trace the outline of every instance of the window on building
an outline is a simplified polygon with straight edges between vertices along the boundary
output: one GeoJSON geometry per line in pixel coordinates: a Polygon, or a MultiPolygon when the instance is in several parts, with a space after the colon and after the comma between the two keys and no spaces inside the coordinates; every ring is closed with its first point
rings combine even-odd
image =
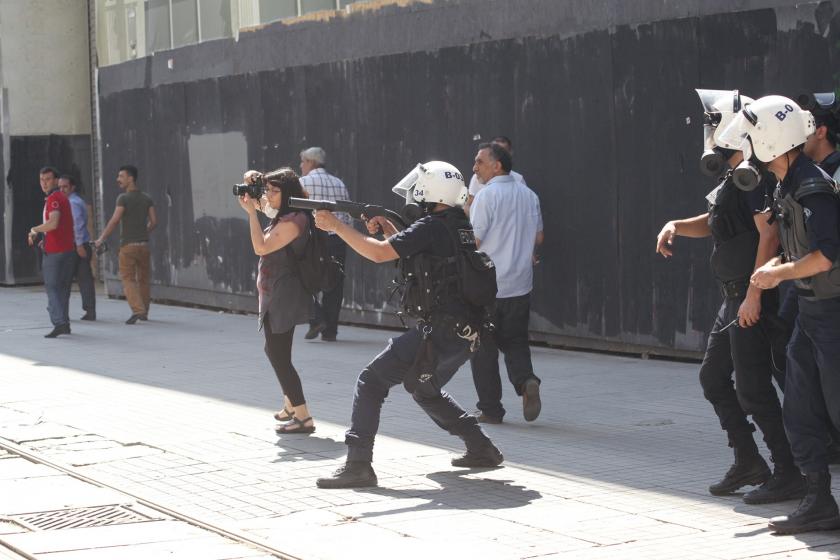
{"type": "Polygon", "coordinates": [[[201,36],[201,41],[233,36],[232,11],[231,0],[200,0],[199,5],[199,12],[201,36]]]}
{"type": "Polygon", "coordinates": [[[170,49],[171,47],[169,0],[146,0],[145,8],[146,38],[146,45],[149,53],[162,50],[170,49]]]}
{"type": "Polygon", "coordinates": [[[316,11],[325,10],[335,10],[337,7],[335,0],[301,0],[301,13],[304,14],[316,11]]]}
{"type": "Polygon", "coordinates": [[[298,15],[297,8],[297,0],[259,0],[259,15],[261,23],[266,23],[289,17],[295,17],[298,15]]]}
{"type": "Polygon", "coordinates": [[[172,20],[172,30],[173,46],[178,47],[198,42],[198,25],[196,0],[171,0],[172,20]]]}

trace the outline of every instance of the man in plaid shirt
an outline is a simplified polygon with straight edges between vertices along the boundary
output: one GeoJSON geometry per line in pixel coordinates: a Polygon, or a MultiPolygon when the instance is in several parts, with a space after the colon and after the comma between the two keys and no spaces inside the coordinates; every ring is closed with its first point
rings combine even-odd
{"type": "MultiPolygon", "coordinates": [[[[340,179],[328,173],[325,169],[326,152],[321,147],[310,147],[300,153],[301,184],[311,199],[332,201],[341,200],[350,200],[347,188],[340,179]]],[[[310,327],[304,338],[310,341],[320,334],[323,341],[336,341],[339,314],[343,299],[343,277],[331,291],[322,293],[320,303],[314,297],[310,311],[310,327]]],[[[329,232],[328,246],[329,254],[344,266],[347,245],[333,232],[329,232]]],[[[349,214],[337,212],[336,216],[344,223],[352,226],[352,219],[349,214]]]]}

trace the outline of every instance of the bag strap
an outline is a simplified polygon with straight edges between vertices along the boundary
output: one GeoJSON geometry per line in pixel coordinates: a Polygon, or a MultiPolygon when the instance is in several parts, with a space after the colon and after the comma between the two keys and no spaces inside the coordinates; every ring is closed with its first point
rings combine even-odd
{"type": "Polygon", "coordinates": [[[816,177],[814,178],[809,178],[802,181],[799,186],[793,194],[794,200],[798,203],[806,196],[814,194],[825,194],[838,195],[836,184],[831,180],[820,177],[816,177]]]}

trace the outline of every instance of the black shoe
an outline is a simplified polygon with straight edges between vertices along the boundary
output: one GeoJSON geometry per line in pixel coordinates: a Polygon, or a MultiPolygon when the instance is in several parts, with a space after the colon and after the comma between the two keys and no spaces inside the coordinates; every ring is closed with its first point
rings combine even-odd
{"type": "Polygon", "coordinates": [[[803,498],[806,493],[806,484],[805,479],[793,464],[777,465],[771,477],[763,484],[757,488],[743,495],[743,501],[748,504],[765,504],[803,498]]]}
{"type": "Polygon", "coordinates": [[[144,316],[140,314],[132,314],[130,317],[125,323],[129,325],[134,325],[137,321],[142,319],[144,316]]]}
{"type": "Polygon", "coordinates": [[[323,489],[336,489],[370,487],[375,487],[378,483],[376,475],[370,463],[365,461],[348,461],[341,467],[330,477],[316,479],[316,486],[323,489]]]}
{"type": "Polygon", "coordinates": [[[539,382],[535,379],[530,379],[525,382],[523,390],[523,414],[526,421],[533,421],[539,416],[541,409],[541,401],[539,391],[539,382]]]}
{"type": "Polygon", "coordinates": [[[489,467],[495,467],[500,465],[504,459],[500,450],[491,443],[486,447],[475,450],[468,450],[465,454],[458,458],[452,459],[451,464],[456,467],[474,468],[489,467]]]}
{"type": "Polygon", "coordinates": [[[754,442],[750,439],[751,445],[746,444],[740,447],[735,447],[735,462],[728,470],[723,479],[709,487],[709,491],[712,495],[719,496],[731,494],[744,486],[751,485],[761,485],[768,481],[771,474],[767,464],[758,452],[754,442]]]}
{"type": "Polygon", "coordinates": [[[95,321],[96,319],[96,313],[92,311],[87,311],[80,319],[80,320],[87,321],[95,321]]]}
{"type": "Polygon", "coordinates": [[[490,416],[479,410],[471,414],[475,417],[478,423],[491,424],[497,425],[503,423],[503,417],[498,417],[490,416]]]}
{"type": "Polygon", "coordinates": [[[56,338],[60,335],[65,334],[71,334],[70,323],[65,324],[54,327],[52,331],[44,336],[44,338],[56,338]]]}
{"type": "Polygon", "coordinates": [[[148,321],[148,315],[146,314],[140,314],[139,319],[142,321],[148,321]]]}
{"type": "Polygon", "coordinates": [[[774,517],[769,520],[769,528],[779,534],[792,534],[813,531],[840,529],[840,513],[836,502],[831,493],[831,481],[829,471],[825,470],[820,472],[806,474],[807,493],[800,503],[797,509],[790,515],[774,517]]]}
{"type": "Polygon", "coordinates": [[[304,338],[307,340],[311,340],[315,338],[326,328],[326,324],[322,322],[314,325],[311,325],[304,338]]]}
{"type": "Polygon", "coordinates": [[[324,341],[331,342],[335,342],[337,337],[335,336],[337,335],[329,335],[321,334],[321,340],[324,341]]]}

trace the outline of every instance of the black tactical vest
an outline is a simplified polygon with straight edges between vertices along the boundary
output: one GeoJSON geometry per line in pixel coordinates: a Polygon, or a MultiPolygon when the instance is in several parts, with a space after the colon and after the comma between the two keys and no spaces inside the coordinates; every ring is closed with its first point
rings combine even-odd
{"type": "Polygon", "coordinates": [[[833,177],[836,173],[840,165],[840,151],[835,151],[823,160],[819,165],[824,171],[833,177]]]}
{"type": "MultiPolygon", "coordinates": [[[[444,313],[451,315],[461,315],[467,313],[468,307],[461,297],[458,281],[457,265],[453,246],[453,257],[444,257],[424,252],[400,259],[398,265],[402,290],[401,306],[404,313],[412,317],[428,320],[433,314],[444,313]]],[[[461,209],[451,209],[432,216],[437,220],[446,220],[451,227],[472,230],[471,225],[461,209]]],[[[440,241],[443,243],[453,243],[448,237],[440,241]]]]}
{"type": "MultiPolygon", "coordinates": [[[[774,195],[774,212],[779,223],[781,241],[787,262],[795,262],[811,252],[806,228],[804,207],[799,203],[802,198],[811,194],[824,193],[837,195],[836,185],[828,178],[814,177],[805,179],[793,190],[782,197],[781,186],[777,186],[774,195]]],[[[840,262],[835,262],[831,269],[808,278],[798,279],[794,281],[801,295],[810,299],[826,299],[840,296],[840,262]]]]}
{"type": "Polygon", "coordinates": [[[711,268],[716,278],[724,284],[737,281],[747,281],[752,273],[759,239],[759,235],[752,216],[743,199],[745,194],[731,183],[731,171],[721,184],[707,195],[709,214],[708,222],[715,242],[710,261],[711,268]]]}

